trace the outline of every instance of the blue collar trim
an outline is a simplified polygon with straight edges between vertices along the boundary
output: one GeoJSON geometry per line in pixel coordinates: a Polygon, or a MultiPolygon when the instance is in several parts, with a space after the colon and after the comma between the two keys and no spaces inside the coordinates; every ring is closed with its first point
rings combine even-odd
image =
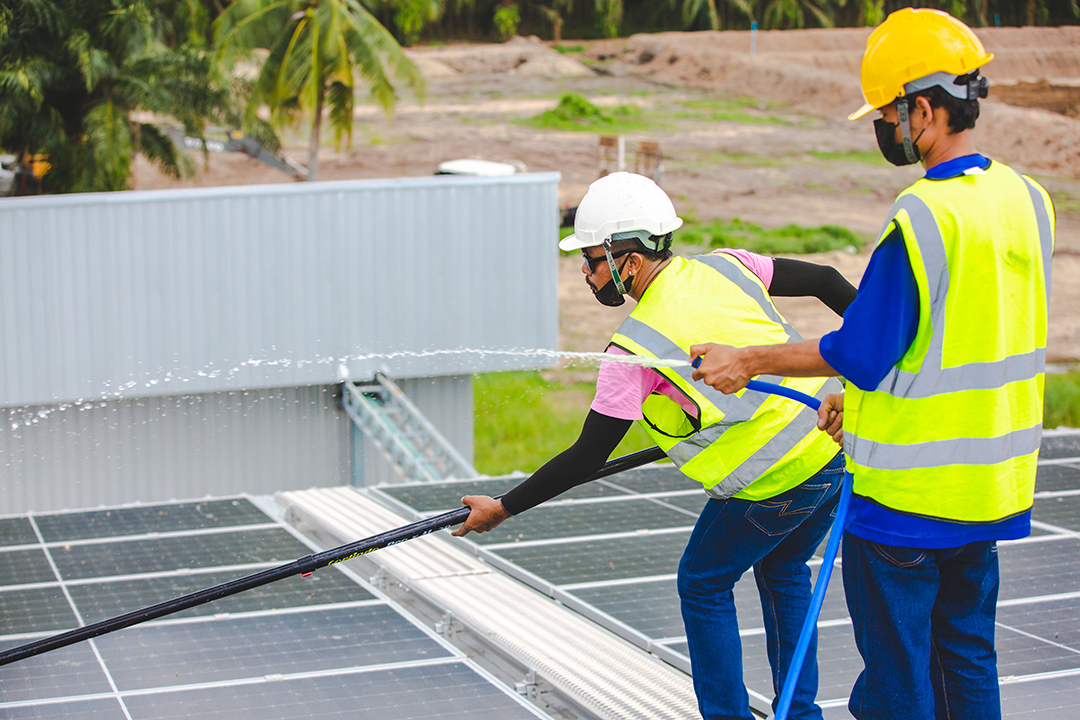
{"type": "Polygon", "coordinates": [[[930,180],[943,180],[958,177],[971,168],[977,167],[985,170],[992,162],[980,154],[973,154],[950,160],[935,166],[927,171],[923,178],[930,180]]]}

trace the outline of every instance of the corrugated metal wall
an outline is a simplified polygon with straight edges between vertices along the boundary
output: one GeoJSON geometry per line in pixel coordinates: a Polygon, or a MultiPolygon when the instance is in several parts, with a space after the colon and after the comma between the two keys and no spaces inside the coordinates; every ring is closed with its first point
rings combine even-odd
{"type": "Polygon", "coordinates": [[[467,349],[556,348],[557,174],[528,174],[505,178],[429,178],[5,199],[0,209],[0,406],[23,406],[108,397],[139,397],[334,383],[344,376],[364,380],[381,368],[396,379],[539,366],[537,359],[445,352],[467,349]]]}
{"type": "Polygon", "coordinates": [[[348,419],[336,404],[339,386],[306,387],[102,401],[68,405],[0,409],[6,427],[0,433],[0,513],[43,511],[247,493],[271,493],[280,489],[345,484],[350,470],[348,419]]]}
{"type": "MultiPolygon", "coordinates": [[[[351,479],[349,421],[336,402],[341,379],[368,380],[378,370],[390,375],[468,459],[472,457],[472,373],[546,366],[549,360],[501,355],[500,351],[557,347],[557,173],[491,179],[446,177],[10,199],[0,200],[0,418],[0,513],[76,508],[347,483],[351,479]]],[[[363,479],[375,483],[392,472],[369,442],[365,444],[363,479]]]]}

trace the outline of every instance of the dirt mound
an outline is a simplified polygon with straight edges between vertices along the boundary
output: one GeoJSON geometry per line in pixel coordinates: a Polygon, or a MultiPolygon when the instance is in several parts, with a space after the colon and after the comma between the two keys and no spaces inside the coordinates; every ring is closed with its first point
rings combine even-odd
{"type": "Polygon", "coordinates": [[[498,45],[456,45],[438,48],[422,48],[410,49],[407,54],[427,77],[443,77],[454,74],[490,74],[495,73],[536,77],[589,77],[594,73],[581,63],[561,54],[544,44],[536,36],[526,37],[517,37],[498,45]]]}
{"type": "MultiPolygon", "coordinates": [[[[593,59],[606,62],[616,71],[638,73],[668,84],[706,89],[723,95],[779,102],[838,121],[863,103],[858,81],[859,67],[869,29],[854,29],[758,32],[756,53],[750,54],[750,32],[667,33],[631,36],[628,40],[596,44],[588,52],[593,59]]],[[[1076,100],[1080,99],[1080,81],[1080,27],[1056,28],[991,29],[978,32],[996,58],[986,70],[992,80],[990,100],[984,104],[978,132],[979,145],[990,154],[1031,172],[1052,171],[1080,177],[1080,125],[1076,100]],[[1011,100],[1025,109],[1006,106],[1011,100]],[[1057,114],[1068,108],[1067,117],[1057,114]]]]}
{"type": "Polygon", "coordinates": [[[1013,85],[994,85],[993,92],[995,97],[1012,106],[1046,110],[1075,119],[1080,119],[1080,86],[1056,85],[1044,80],[1032,83],[1019,82],[1013,85]]]}

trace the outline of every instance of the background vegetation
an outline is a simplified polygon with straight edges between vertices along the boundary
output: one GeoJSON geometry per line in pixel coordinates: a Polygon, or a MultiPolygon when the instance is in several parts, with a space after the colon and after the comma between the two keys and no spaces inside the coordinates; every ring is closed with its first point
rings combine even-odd
{"type": "MultiPolygon", "coordinates": [[[[538,371],[514,371],[476,375],[474,379],[474,465],[480,472],[491,475],[504,474],[519,470],[532,473],[548,460],[569,447],[578,438],[595,392],[595,382],[564,383],[546,381],[538,371]]],[[[656,445],[636,422],[613,455],[619,456],[656,445]]]]}
{"type": "MultiPolygon", "coordinates": [[[[366,92],[391,115],[401,86],[423,94],[423,79],[401,51],[401,45],[458,40],[503,40],[515,34],[535,34],[545,38],[596,38],[666,30],[827,27],[877,24],[891,11],[910,5],[942,8],[976,26],[1069,23],[1080,19],[1077,0],[647,0],[237,0],[6,0],[0,6],[0,151],[15,154],[25,168],[45,160],[51,168],[41,183],[46,193],[127,189],[135,154],[142,154],[172,176],[186,175],[194,168],[161,127],[164,120],[201,139],[208,124],[241,129],[274,151],[279,144],[276,131],[310,117],[310,178],[317,176],[317,152],[324,109],[336,142],[351,143],[353,103],[358,92],[366,92]],[[237,62],[247,62],[247,72],[238,72],[237,62]],[[259,112],[270,110],[269,123],[259,112]]],[[[591,131],[626,132],[644,122],[629,105],[583,118],[579,107],[568,120],[556,113],[537,122],[558,129],[570,123],[591,131]]]]}
{"type": "MultiPolygon", "coordinates": [[[[1080,14],[1075,0],[571,0],[443,0],[444,11],[431,19],[417,38],[429,41],[447,41],[459,39],[485,40],[498,39],[500,34],[495,25],[495,13],[501,8],[515,7],[518,11],[517,34],[534,34],[545,39],[591,39],[667,30],[750,29],[753,22],[762,30],[813,27],[853,27],[879,24],[887,14],[903,7],[929,7],[945,10],[975,27],[995,26],[1054,25],[1075,23],[1080,14]]],[[[394,0],[384,0],[379,16],[390,26],[395,18],[394,0]]],[[[430,5],[440,4],[433,0],[427,0],[430,5]]]]}

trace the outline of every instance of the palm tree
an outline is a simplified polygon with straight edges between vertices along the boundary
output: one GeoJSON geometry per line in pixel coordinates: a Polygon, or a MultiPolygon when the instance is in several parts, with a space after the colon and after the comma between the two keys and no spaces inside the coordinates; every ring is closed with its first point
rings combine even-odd
{"type": "Polygon", "coordinates": [[[175,178],[190,171],[192,163],[154,123],[133,120],[137,111],[170,117],[183,123],[188,134],[201,136],[207,119],[224,115],[229,95],[213,81],[208,56],[193,45],[168,48],[162,40],[172,25],[173,0],[13,0],[0,9],[0,146],[25,158],[43,154],[51,168],[41,183],[47,192],[107,191],[128,188],[134,156],[141,153],[175,178]]]}
{"type": "Polygon", "coordinates": [[[767,0],[762,12],[762,27],[766,29],[776,29],[801,28],[806,26],[806,18],[807,12],[816,19],[818,26],[826,28],[835,26],[827,0],[771,0],[767,0]]]}
{"type": "Polygon", "coordinates": [[[356,0],[235,0],[215,22],[215,48],[221,67],[230,68],[238,59],[251,57],[253,50],[262,49],[268,52],[255,80],[247,106],[248,119],[254,119],[259,106],[267,106],[278,123],[291,123],[301,111],[310,115],[311,123],[308,168],[310,181],[317,178],[319,141],[325,109],[337,143],[345,136],[351,145],[356,78],[369,87],[371,96],[390,116],[398,99],[391,74],[423,96],[424,80],[390,33],[356,0]]]}
{"type": "Polygon", "coordinates": [[[604,37],[610,38],[617,37],[623,14],[623,0],[594,0],[597,30],[604,37]]]}
{"type": "MultiPolygon", "coordinates": [[[[705,15],[710,30],[721,30],[721,25],[716,0],[682,0],[682,26],[687,29],[694,25],[701,16],[705,15]]],[[[748,18],[753,19],[752,0],[726,0],[728,4],[748,18]]]]}

